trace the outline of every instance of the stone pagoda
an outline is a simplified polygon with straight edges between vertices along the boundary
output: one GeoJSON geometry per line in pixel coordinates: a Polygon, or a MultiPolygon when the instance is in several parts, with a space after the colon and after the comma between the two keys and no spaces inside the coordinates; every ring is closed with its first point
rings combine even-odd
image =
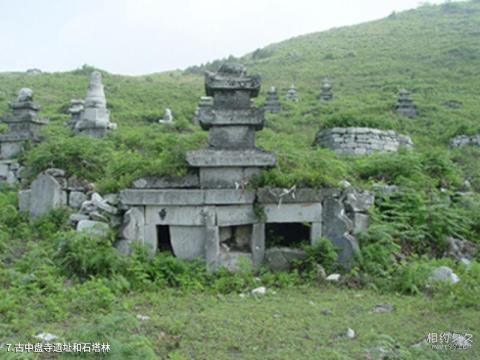
{"type": "Polygon", "coordinates": [[[213,106],[213,97],[203,96],[199,98],[201,99],[200,100],[194,114],[193,123],[199,125],[200,123],[199,116],[201,112],[201,108],[202,109],[206,107],[210,107],[213,106]]]}
{"type": "Polygon", "coordinates": [[[116,124],[110,122],[109,118],[110,114],[106,106],[107,104],[102,81],[101,73],[95,70],[91,75],[91,77],[86,98],[84,104],[84,108],[80,115],[79,119],[75,125],[74,130],[74,134],[83,134],[95,137],[104,137],[108,131],[116,128],[116,124]]]}
{"type": "Polygon", "coordinates": [[[273,85],[267,93],[267,95],[266,102],[264,108],[266,112],[274,113],[278,113],[281,112],[281,103],[280,103],[276,88],[273,85]]]}
{"type": "Polygon", "coordinates": [[[72,116],[69,120],[65,122],[65,125],[69,126],[72,130],[76,127],[75,126],[80,119],[82,113],[84,109],[84,100],[80,99],[72,99],[70,102],[70,106],[68,110],[68,113],[72,116]]]}
{"type": "Polygon", "coordinates": [[[251,106],[251,98],[258,96],[260,88],[260,78],[256,76],[247,76],[245,66],[235,64],[223,64],[217,73],[207,72],[205,76],[205,87],[207,96],[213,96],[213,106],[201,108],[199,112],[199,119],[202,129],[209,131],[209,149],[187,152],[187,160],[189,165],[199,169],[200,181],[201,188],[243,188],[252,176],[259,174],[262,168],[274,166],[276,156],[255,147],[255,131],[262,130],[264,123],[264,111],[251,106]]]}
{"type": "Polygon", "coordinates": [[[293,83],[288,90],[285,97],[285,100],[295,102],[299,101],[298,100],[297,92],[295,87],[293,83]]]}
{"type": "Polygon", "coordinates": [[[322,83],[320,95],[320,99],[324,101],[329,101],[333,99],[332,87],[328,79],[326,78],[325,78],[322,83]]]}
{"type": "Polygon", "coordinates": [[[48,123],[48,119],[42,119],[38,118],[37,114],[40,109],[39,105],[33,101],[33,90],[26,88],[22,88],[19,92],[16,101],[10,102],[9,106],[12,111],[12,115],[1,118],[1,122],[8,124],[8,129],[6,133],[0,135],[1,153],[1,159],[7,159],[15,157],[23,150],[24,144],[29,141],[35,142],[39,141],[39,133],[42,126],[48,123]]]}
{"type": "Polygon", "coordinates": [[[401,89],[399,92],[397,102],[395,106],[395,111],[399,114],[408,117],[415,117],[418,115],[417,108],[410,96],[409,92],[405,89],[401,89]]]}

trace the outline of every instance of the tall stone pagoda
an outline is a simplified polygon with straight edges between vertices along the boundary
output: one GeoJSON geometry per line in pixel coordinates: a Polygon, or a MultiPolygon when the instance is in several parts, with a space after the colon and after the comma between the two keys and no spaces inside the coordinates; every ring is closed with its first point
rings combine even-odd
{"type": "Polygon", "coordinates": [[[116,128],[116,124],[110,122],[110,115],[106,106],[107,104],[102,81],[101,73],[95,70],[91,75],[89,86],[87,91],[87,95],[85,99],[83,111],[81,113],[80,118],[76,123],[74,129],[74,134],[83,134],[95,137],[104,137],[108,131],[116,128]]]}
{"type": "Polygon", "coordinates": [[[287,91],[285,98],[285,100],[295,102],[299,101],[298,100],[297,91],[294,85],[293,83],[287,91]]]}
{"type": "Polygon", "coordinates": [[[208,148],[203,150],[187,152],[187,161],[190,166],[199,168],[200,182],[201,188],[243,188],[252,176],[259,174],[263,168],[274,166],[276,156],[255,147],[255,131],[262,130],[264,123],[264,111],[251,106],[251,98],[258,96],[260,88],[260,78],[256,76],[247,76],[245,66],[237,64],[223,64],[217,73],[207,72],[205,76],[205,87],[207,96],[213,97],[213,106],[204,107],[199,109],[199,121],[202,129],[209,131],[208,148]]]}
{"type": "Polygon", "coordinates": [[[35,142],[39,141],[39,133],[42,126],[48,123],[48,119],[40,119],[37,114],[40,109],[39,105],[33,101],[33,90],[26,88],[22,88],[19,92],[16,100],[9,103],[9,106],[12,111],[12,115],[1,118],[0,120],[8,125],[8,129],[6,133],[0,135],[1,153],[1,159],[7,159],[12,158],[18,155],[23,149],[24,144],[29,141],[35,142]]]}
{"type": "Polygon", "coordinates": [[[326,78],[325,78],[322,83],[320,95],[320,99],[324,101],[329,101],[333,99],[332,87],[328,79],[326,78]]]}
{"type": "Polygon", "coordinates": [[[267,93],[267,95],[266,102],[264,108],[266,112],[275,113],[281,112],[281,103],[280,103],[276,88],[273,85],[267,93]]]}
{"type": "Polygon", "coordinates": [[[399,92],[397,102],[395,106],[395,111],[399,114],[408,117],[416,117],[418,114],[417,108],[410,96],[409,92],[405,89],[401,89],[399,92]]]}

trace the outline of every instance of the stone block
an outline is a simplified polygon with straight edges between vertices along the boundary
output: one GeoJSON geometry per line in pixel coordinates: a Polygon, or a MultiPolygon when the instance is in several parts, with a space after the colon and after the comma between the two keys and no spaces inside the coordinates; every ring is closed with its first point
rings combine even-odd
{"type": "Polygon", "coordinates": [[[144,240],[145,218],[143,208],[132,207],[124,214],[122,226],[120,230],[120,238],[134,242],[134,241],[143,244],[144,240]]]}
{"type": "Polygon", "coordinates": [[[19,211],[23,212],[25,211],[29,211],[30,206],[30,202],[31,190],[29,189],[27,190],[20,190],[18,193],[18,203],[19,211]]]}
{"type": "Polygon", "coordinates": [[[187,188],[196,188],[200,186],[198,174],[189,173],[185,176],[174,176],[152,177],[145,177],[137,179],[133,181],[133,188],[142,189],[164,189],[187,188]]]}
{"type": "Polygon", "coordinates": [[[265,255],[265,259],[268,267],[273,271],[287,271],[291,269],[292,262],[297,261],[304,260],[307,256],[304,250],[300,249],[291,248],[285,247],[274,247],[266,250],[265,255]]]}
{"type": "Polygon", "coordinates": [[[68,200],[68,206],[75,209],[80,209],[82,205],[88,198],[86,194],[82,192],[76,191],[72,191],[69,193],[68,200]]]}
{"type": "Polygon", "coordinates": [[[80,220],[77,225],[77,231],[80,232],[84,232],[91,236],[98,237],[103,237],[108,235],[110,230],[109,225],[105,223],[96,221],[88,220],[80,220]]]}
{"type": "Polygon", "coordinates": [[[41,174],[31,183],[30,208],[30,217],[34,217],[45,214],[51,210],[66,205],[67,201],[65,192],[62,187],[54,177],[46,174],[41,174]]]}
{"type": "Polygon", "coordinates": [[[282,223],[305,222],[321,222],[322,216],[322,205],[319,203],[307,203],[303,204],[282,204],[281,206],[270,204],[264,205],[264,211],[267,218],[267,223],[282,223]]]}
{"type": "Polygon", "coordinates": [[[252,263],[254,268],[258,269],[262,264],[264,260],[265,254],[265,223],[256,223],[258,224],[253,224],[252,229],[251,247],[252,257],[252,263]]]}
{"type": "Polygon", "coordinates": [[[240,205],[233,205],[229,206],[216,206],[217,224],[220,226],[231,226],[238,225],[251,224],[255,223],[259,221],[254,213],[253,206],[247,205],[244,206],[240,205]]]}
{"type": "Polygon", "coordinates": [[[200,183],[202,188],[207,189],[240,189],[246,187],[251,178],[261,173],[261,169],[259,168],[224,167],[220,167],[216,168],[200,168],[200,183]]]}
{"type": "Polygon", "coordinates": [[[127,189],[120,192],[120,202],[124,205],[177,205],[175,206],[184,205],[198,205],[204,203],[204,191],[200,190],[153,190],[127,189]]]}
{"type": "MultiPolygon", "coordinates": [[[[169,225],[188,226],[202,226],[204,223],[204,212],[207,208],[203,206],[147,206],[145,212],[145,221],[149,224],[169,225]]],[[[213,207],[209,210],[216,212],[213,207]]]]}
{"type": "Polygon", "coordinates": [[[173,251],[176,257],[183,259],[190,260],[197,258],[205,258],[206,242],[206,230],[205,226],[170,226],[170,234],[173,251]]]}
{"type": "Polygon", "coordinates": [[[210,129],[208,142],[210,147],[213,148],[223,149],[230,148],[238,149],[245,148],[255,148],[255,131],[253,128],[245,126],[215,126],[210,129]]]}
{"type": "Polygon", "coordinates": [[[229,150],[202,149],[204,150],[199,150],[187,152],[187,161],[190,166],[197,167],[267,167],[274,166],[276,159],[274,154],[255,149],[229,150]]]}

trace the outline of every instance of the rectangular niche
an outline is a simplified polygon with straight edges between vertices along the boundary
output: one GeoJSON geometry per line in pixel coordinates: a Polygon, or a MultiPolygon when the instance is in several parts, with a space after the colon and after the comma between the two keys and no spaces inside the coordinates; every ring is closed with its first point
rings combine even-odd
{"type": "Polygon", "coordinates": [[[167,225],[157,225],[157,251],[162,252],[168,252],[174,255],[171,239],[170,231],[170,227],[167,225]]]}
{"type": "Polygon", "coordinates": [[[220,248],[222,252],[230,252],[251,253],[252,249],[251,242],[253,225],[238,225],[236,226],[227,226],[219,228],[220,248]]]}
{"type": "Polygon", "coordinates": [[[265,248],[280,247],[289,247],[298,248],[304,245],[310,244],[311,230],[311,223],[293,222],[290,223],[286,222],[284,223],[267,223],[265,229],[265,248]]]}

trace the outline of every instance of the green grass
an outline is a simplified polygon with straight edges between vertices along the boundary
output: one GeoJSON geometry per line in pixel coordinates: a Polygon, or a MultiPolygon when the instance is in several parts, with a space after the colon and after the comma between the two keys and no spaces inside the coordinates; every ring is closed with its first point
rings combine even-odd
{"type": "MultiPolygon", "coordinates": [[[[267,289],[267,295],[256,297],[248,295],[242,298],[236,293],[217,295],[208,293],[182,292],[172,290],[152,291],[112,298],[109,311],[85,308],[78,312],[66,304],[66,308],[71,308],[70,316],[60,320],[53,318],[36,318],[34,311],[30,310],[18,314],[15,329],[3,329],[3,342],[35,342],[33,336],[42,331],[47,331],[59,336],[59,342],[110,342],[112,349],[107,358],[116,359],[298,359],[366,359],[367,351],[381,346],[391,350],[391,358],[418,359],[474,359],[480,356],[478,341],[480,321],[476,310],[458,308],[445,313],[441,308],[440,301],[417,296],[382,295],[372,291],[340,289],[326,285],[319,287],[297,287],[285,289],[267,289]],[[417,349],[411,346],[420,342],[429,333],[439,333],[448,331],[473,334],[473,348],[465,351],[438,352],[425,345],[417,349]],[[395,305],[392,313],[371,313],[373,306],[385,303],[395,305]],[[349,327],[355,330],[356,339],[348,339],[342,336],[349,327]],[[149,320],[142,321],[137,319],[137,315],[150,316],[149,320]],[[331,311],[331,315],[325,314],[325,310],[331,311]],[[404,354],[394,358],[393,354],[404,354]]],[[[39,306],[37,299],[32,299],[29,307],[39,306]]],[[[3,349],[0,354],[4,358],[16,358],[7,356],[3,349]]],[[[40,358],[32,356],[26,358],[40,358]]]]}

